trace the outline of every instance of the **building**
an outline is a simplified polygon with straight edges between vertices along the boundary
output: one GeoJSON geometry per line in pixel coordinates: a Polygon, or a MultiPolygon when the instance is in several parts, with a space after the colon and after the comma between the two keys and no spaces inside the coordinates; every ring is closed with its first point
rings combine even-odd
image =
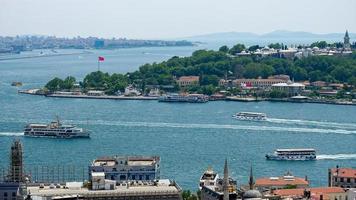
{"type": "Polygon", "coordinates": [[[154,156],[147,157],[143,156],[116,156],[112,157],[107,157],[99,158],[94,160],[89,168],[89,176],[92,177],[93,173],[98,172],[104,172],[105,175],[105,179],[112,180],[116,180],[117,182],[121,182],[129,180],[148,180],[152,181],[160,178],[160,157],[154,156]]]}
{"type": "Polygon", "coordinates": [[[0,200],[16,200],[18,195],[19,189],[19,183],[16,183],[7,182],[3,183],[0,183],[0,200]]]}
{"type": "Polygon", "coordinates": [[[337,166],[338,167],[334,168],[328,170],[329,180],[329,186],[335,186],[345,188],[356,188],[356,169],[348,168],[340,168],[337,166]]]}
{"type": "Polygon", "coordinates": [[[173,181],[168,180],[164,180],[150,181],[151,182],[137,181],[127,182],[112,186],[107,188],[106,187],[95,190],[86,188],[88,187],[83,187],[83,183],[67,183],[64,185],[36,185],[28,186],[26,190],[27,194],[26,199],[39,200],[62,200],[66,199],[75,200],[81,199],[90,200],[135,200],[139,199],[152,200],[181,200],[181,188],[173,181]]]}
{"type": "Polygon", "coordinates": [[[243,79],[227,80],[221,79],[219,82],[219,86],[229,87],[246,88],[252,88],[265,89],[269,89],[273,86],[272,85],[280,83],[286,83],[289,81],[284,79],[269,78],[267,79],[243,79]]]}
{"type": "Polygon", "coordinates": [[[287,174],[281,177],[277,177],[261,178],[256,180],[255,187],[260,191],[265,191],[275,189],[284,189],[284,188],[292,186],[298,188],[307,188],[309,185],[309,181],[306,179],[293,176],[292,174],[288,172],[287,174]]]}
{"type": "Polygon", "coordinates": [[[272,86],[272,90],[276,90],[279,91],[284,92],[289,96],[296,96],[302,94],[303,90],[305,89],[305,85],[301,83],[296,83],[289,81],[286,83],[281,83],[273,84],[272,86]]]}
{"type": "Polygon", "coordinates": [[[89,96],[101,96],[105,95],[105,92],[104,91],[96,90],[89,90],[86,94],[89,96]]]}
{"type": "Polygon", "coordinates": [[[212,183],[211,185],[202,185],[201,194],[201,200],[234,200],[238,199],[237,187],[236,186],[236,181],[229,177],[227,160],[225,160],[224,171],[224,175],[223,179],[219,178],[218,178],[216,183],[212,183]]]}
{"type": "Polygon", "coordinates": [[[356,188],[350,188],[349,190],[348,188],[347,194],[348,200],[356,200],[356,188]]]}
{"type": "Polygon", "coordinates": [[[141,95],[141,91],[140,93],[133,85],[128,85],[125,89],[124,95],[127,96],[137,96],[141,95]]]}
{"type": "Polygon", "coordinates": [[[180,77],[177,81],[177,82],[180,88],[181,87],[185,87],[193,85],[199,85],[199,76],[184,76],[180,77]]]}
{"type": "Polygon", "coordinates": [[[297,189],[285,189],[275,190],[271,192],[272,196],[276,197],[277,196],[281,199],[288,199],[286,198],[293,199],[305,199],[326,200],[347,200],[347,194],[342,188],[338,187],[321,187],[319,188],[313,188],[301,189],[303,188],[297,189]]]}

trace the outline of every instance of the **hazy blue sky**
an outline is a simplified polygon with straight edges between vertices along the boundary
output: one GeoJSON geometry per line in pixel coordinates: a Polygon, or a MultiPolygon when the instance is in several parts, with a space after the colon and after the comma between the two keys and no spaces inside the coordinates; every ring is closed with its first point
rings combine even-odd
{"type": "Polygon", "coordinates": [[[351,32],[356,32],[356,0],[0,0],[0,35],[35,34],[40,34],[62,36],[89,36],[112,37],[143,38],[172,38],[218,32],[227,32],[231,31],[244,32],[264,33],[279,29],[287,30],[304,31],[319,33],[338,32],[344,32],[346,28],[351,32]]]}

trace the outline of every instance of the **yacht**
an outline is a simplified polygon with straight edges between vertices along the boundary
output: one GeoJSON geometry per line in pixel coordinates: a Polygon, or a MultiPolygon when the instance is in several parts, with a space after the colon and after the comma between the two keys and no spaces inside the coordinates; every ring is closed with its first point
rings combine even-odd
{"type": "Polygon", "coordinates": [[[269,160],[316,160],[316,153],[315,149],[276,149],[274,153],[272,154],[266,154],[266,159],[269,160]]]}
{"type": "Polygon", "coordinates": [[[239,112],[235,114],[234,113],[233,118],[240,120],[253,120],[262,121],[267,120],[267,115],[264,113],[248,112],[239,112]]]}
{"type": "Polygon", "coordinates": [[[169,95],[164,95],[159,97],[159,102],[180,102],[197,103],[203,103],[208,102],[208,96],[200,94],[194,94],[184,95],[173,94],[169,95]]]}
{"type": "Polygon", "coordinates": [[[200,179],[200,183],[199,187],[200,189],[201,190],[203,186],[213,186],[213,187],[217,185],[219,177],[217,173],[213,171],[214,170],[210,167],[208,167],[208,168],[203,174],[200,179]]]}
{"type": "Polygon", "coordinates": [[[25,126],[24,130],[24,134],[25,136],[34,137],[43,137],[62,138],[88,138],[90,137],[89,133],[82,128],[79,128],[73,125],[64,125],[59,121],[58,116],[56,120],[57,121],[54,121],[49,124],[29,124],[25,126]]]}

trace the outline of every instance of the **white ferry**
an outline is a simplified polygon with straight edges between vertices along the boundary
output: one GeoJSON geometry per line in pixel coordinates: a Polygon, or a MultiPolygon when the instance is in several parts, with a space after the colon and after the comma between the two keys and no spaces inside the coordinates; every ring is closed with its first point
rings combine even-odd
{"type": "Polygon", "coordinates": [[[160,102],[180,102],[197,103],[203,103],[208,102],[208,96],[200,94],[192,94],[186,95],[170,94],[172,95],[168,95],[160,96],[158,100],[160,102]]]}
{"type": "Polygon", "coordinates": [[[214,170],[210,167],[208,167],[208,168],[203,174],[200,179],[200,184],[199,186],[200,190],[201,190],[203,186],[217,186],[218,181],[219,177],[217,173],[213,171],[214,170]]]}
{"type": "Polygon", "coordinates": [[[89,133],[84,130],[83,128],[79,128],[73,125],[62,125],[57,116],[57,120],[48,124],[29,124],[25,126],[24,130],[24,134],[25,136],[34,137],[43,137],[62,138],[88,138],[90,137],[89,133]]]}
{"type": "Polygon", "coordinates": [[[264,113],[248,112],[239,112],[235,114],[234,113],[233,118],[240,120],[253,120],[262,121],[267,120],[267,115],[264,113]]]}
{"type": "Polygon", "coordinates": [[[278,149],[272,154],[266,154],[266,159],[269,160],[316,160],[316,153],[315,149],[278,149]]]}

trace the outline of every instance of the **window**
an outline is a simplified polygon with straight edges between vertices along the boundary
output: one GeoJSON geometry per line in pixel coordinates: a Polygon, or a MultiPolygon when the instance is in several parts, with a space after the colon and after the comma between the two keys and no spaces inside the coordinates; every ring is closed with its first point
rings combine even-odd
{"type": "Polygon", "coordinates": [[[7,197],[8,196],[7,192],[4,192],[4,197],[7,197]]]}
{"type": "Polygon", "coordinates": [[[351,181],[351,179],[349,178],[347,178],[347,183],[350,183],[351,181]]]}
{"type": "Polygon", "coordinates": [[[12,197],[15,197],[16,196],[16,192],[12,192],[12,197]]]}
{"type": "Polygon", "coordinates": [[[340,182],[344,182],[344,178],[340,178],[340,182]]]}

